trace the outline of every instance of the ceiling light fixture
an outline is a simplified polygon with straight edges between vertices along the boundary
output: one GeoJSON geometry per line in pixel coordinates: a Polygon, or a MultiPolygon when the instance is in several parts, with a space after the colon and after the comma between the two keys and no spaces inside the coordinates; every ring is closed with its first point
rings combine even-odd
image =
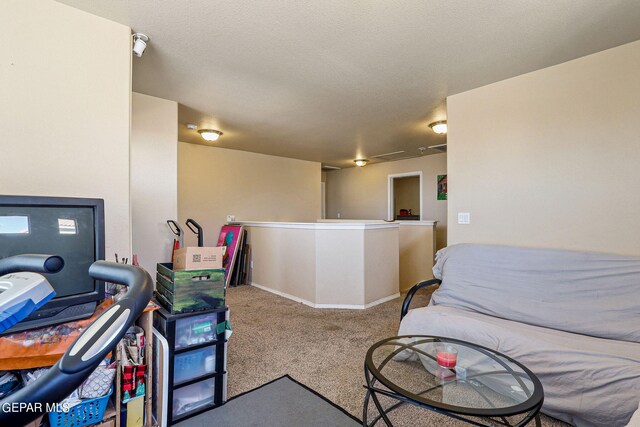
{"type": "Polygon", "coordinates": [[[221,135],[223,135],[224,134],[220,131],[211,129],[199,129],[198,131],[204,140],[212,142],[218,140],[221,135]]]}
{"type": "Polygon", "coordinates": [[[368,162],[368,160],[366,159],[357,159],[353,162],[357,165],[355,166],[361,167],[365,166],[368,162]]]}
{"type": "Polygon", "coordinates": [[[445,120],[440,120],[442,121],[437,121],[430,124],[429,125],[430,128],[437,134],[446,134],[447,132],[447,121],[445,120]]]}
{"type": "Polygon", "coordinates": [[[132,37],[133,37],[133,46],[132,50],[134,54],[138,57],[142,56],[147,46],[147,44],[150,40],[148,36],[142,33],[134,33],[132,37]]]}

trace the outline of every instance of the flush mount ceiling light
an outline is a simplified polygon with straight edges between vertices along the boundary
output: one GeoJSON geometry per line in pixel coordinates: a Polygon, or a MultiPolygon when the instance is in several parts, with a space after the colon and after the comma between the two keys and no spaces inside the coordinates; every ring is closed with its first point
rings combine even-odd
{"type": "Polygon", "coordinates": [[[138,57],[142,56],[146,48],[149,41],[149,37],[142,33],[134,33],[132,37],[133,37],[133,46],[132,50],[134,54],[138,57]]]}
{"type": "Polygon", "coordinates": [[[353,162],[357,165],[355,166],[361,167],[365,166],[368,162],[368,160],[366,159],[357,159],[353,162]]]}
{"type": "Polygon", "coordinates": [[[212,142],[218,140],[221,135],[223,135],[223,132],[217,130],[209,129],[199,129],[198,131],[204,140],[212,142]]]}
{"type": "Polygon", "coordinates": [[[441,120],[443,121],[437,121],[430,124],[429,125],[430,128],[437,134],[446,134],[447,132],[447,124],[446,120],[441,120]]]}

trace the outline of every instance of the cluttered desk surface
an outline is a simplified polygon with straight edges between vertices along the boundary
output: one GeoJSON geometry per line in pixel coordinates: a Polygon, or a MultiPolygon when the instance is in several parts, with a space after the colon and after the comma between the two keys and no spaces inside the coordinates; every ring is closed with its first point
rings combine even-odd
{"type": "MultiPolygon", "coordinates": [[[[89,318],[51,326],[24,331],[0,337],[0,371],[27,369],[50,366],[56,363],[82,332],[100,316],[112,303],[112,299],[107,299],[97,307],[93,315],[89,318]]],[[[159,307],[151,301],[144,311],[153,311],[159,307]]]]}

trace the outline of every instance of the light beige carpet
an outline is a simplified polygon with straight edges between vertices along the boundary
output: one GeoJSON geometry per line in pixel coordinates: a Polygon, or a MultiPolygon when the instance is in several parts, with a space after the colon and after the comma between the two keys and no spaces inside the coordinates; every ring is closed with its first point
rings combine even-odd
{"type": "MultiPolygon", "coordinates": [[[[245,392],[286,374],[315,390],[360,419],[365,393],[363,368],[365,355],[370,346],[381,339],[397,335],[402,297],[366,310],[349,310],[315,309],[250,286],[227,289],[227,298],[233,331],[228,348],[228,397],[245,392]]],[[[405,420],[410,426],[456,426],[465,424],[447,417],[417,408],[407,407],[405,413],[393,419],[399,427],[405,420]]],[[[543,417],[542,425],[547,427],[568,425],[548,417],[543,417]]],[[[414,298],[414,304],[425,305],[428,301],[428,295],[423,293],[414,298]]]]}

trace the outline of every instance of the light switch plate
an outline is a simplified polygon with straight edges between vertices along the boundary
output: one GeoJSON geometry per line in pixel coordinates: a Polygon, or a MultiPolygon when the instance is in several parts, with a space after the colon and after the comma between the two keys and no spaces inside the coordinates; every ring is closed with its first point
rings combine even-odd
{"type": "Polygon", "coordinates": [[[470,224],[470,213],[468,212],[458,212],[458,224],[461,224],[466,225],[470,224]]]}

